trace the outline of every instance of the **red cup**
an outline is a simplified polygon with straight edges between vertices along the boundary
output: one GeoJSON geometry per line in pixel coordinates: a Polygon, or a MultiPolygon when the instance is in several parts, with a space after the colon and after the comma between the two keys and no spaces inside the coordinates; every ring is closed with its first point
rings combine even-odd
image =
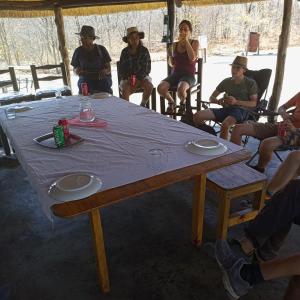
{"type": "Polygon", "coordinates": [[[136,75],[134,74],[133,73],[130,77],[130,84],[132,87],[136,85],[136,75]]]}
{"type": "Polygon", "coordinates": [[[281,121],[279,124],[278,122],[278,136],[280,137],[284,137],[288,134],[287,133],[285,126],[281,121]]]}
{"type": "Polygon", "coordinates": [[[84,96],[88,96],[88,84],[84,82],[85,83],[81,83],[81,87],[82,95],[84,96]]]}

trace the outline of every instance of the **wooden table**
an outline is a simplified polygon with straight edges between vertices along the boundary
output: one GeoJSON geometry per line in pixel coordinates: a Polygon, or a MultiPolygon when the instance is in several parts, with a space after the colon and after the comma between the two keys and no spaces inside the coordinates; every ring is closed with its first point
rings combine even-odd
{"type": "MultiPolygon", "coordinates": [[[[117,134],[117,139],[124,138],[124,142],[128,137],[124,137],[124,131],[126,135],[131,130],[134,138],[138,135],[137,142],[144,135],[150,135],[148,143],[159,143],[152,135],[160,136],[168,141],[160,146],[167,144],[170,151],[170,164],[174,159],[174,153],[180,152],[180,157],[188,162],[186,166],[172,167],[156,174],[144,176],[141,180],[132,180],[125,184],[119,183],[84,199],[60,203],[51,204],[51,211],[58,217],[67,218],[88,213],[91,221],[92,233],[94,239],[100,286],[103,293],[108,293],[110,289],[109,279],[100,213],[99,208],[176,183],[190,179],[194,180],[193,202],[192,209],[192,240],[199,247],[202,242],[202,237],[206,182],[206,174],[210,171],[248,159],[250,155],[249,152],[240,147],[227,143],[233,150],[226,154],[216,157],[210,157],[202,158],[192,155],[184,149],[184,143],[197,135],[207,136],[205,133],[189,126],[148,110],[131,104],[116,98],[94,103],[97,115],[107,120],[109,124],[105,133],[109,143],[117,134]],[[162,131],[156,131],[159,122],[165,125],[162,131]],[[171,136],[175,138],[178,134],[180,140],[172,143],[171,136]],[[123,129],[122,135],[118,136],[118,127],[123,129]],[[124,122],[119,120],[124,115],[127,111],[124,122]],[[113,122],[119,122],[118,126],[114,126],[113,122]],[[115,116],[110,118],[109,112],[115,116]],[[146,119],[147,125],[143,125],[146,119]],[[136,128],[132,127],[136,124],[136,128]]],[[[59,154],[67,161],[68,153],[78,155],[81,148],[90,147],[89,143],[95,142],[96,149],[100,149],[104,142],[103,135],[101,140],[100,136],[104,134],[104,130],[82,130],[77,132],[82,136],[86,133],[88,142],[73,149],[57,152],[45,151],[38,145],[31,143],[32,138],[43,132],[53,124],[53,118],[60,117],[55,113],[57,107],[74,112],[78,104],[75,96],[64,99],[60,102],[55,101],[51,102],[31,103],[35,107],[31,112],[26,112],[12,122],[3,119],[3,114],[0,114],[0,120],[3,127],[11,141],[22,165],[27,173],[33,186],[37,191],[39,196],[43,196],[47,191],[49,184],[54,179],[53,174],[41,169],[39,159],[34,160],[30,154],[41,155],[44,164],[43,169],[47,166],[47,159],[51,154],[51,165],[57,156],[57,168],[61,167],[59,154]],[[45,178],[46,183],[42,184],[37,178],[45,178]],[[32,124],[32,128],[27,129],[25,122],[32,124]],[[47,172],[40,176],[39,171],[47,172]],[[96,143],[99,135],[100,144],[96,143]],[[31,120],[28,114],[33,114],[31,120]],[[35,108],[37,114],[33,115],[35,108]],[[51,177],[50,182],[46,177],[51,177]],[[92,138],[88,139],[92,134],[92,138]]],[[[113,156],[113,151],[106,149],[104,153],[113,156]]],[[[73,170],[76,171],[77,162],[73,160],[73,170]]],[[[106,174],[102,173],[101,178],[106,183],[106,174]]],[[[60,178],[63,173],[59,172],[60,178]]]]}

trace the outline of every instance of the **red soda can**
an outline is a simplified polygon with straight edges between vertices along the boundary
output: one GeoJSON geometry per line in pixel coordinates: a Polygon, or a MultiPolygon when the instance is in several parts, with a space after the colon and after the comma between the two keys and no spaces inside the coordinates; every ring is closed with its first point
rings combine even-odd
{"type": "Polygon", "coordinates": [[[287,133],[285,126],[281,121],[279,124],[278,122],[278,136],[280,137],[284,137],[288,134],[287,133]]]}
{"type": "Polygon", "coordinates": [[[81,87],[82,95],[84,96],[88,96],[88,85],[85,81],[84,83],[81,83],[81,87]]]}
{"type": "Polygon", "coordinates": [[[136,84],[136,75],[134,74],[133,73],[130,77],[130,84],[131,86],[135,86],[136,84]]]}
{"type": "Polygon", "coordinates": [[[64,119],[60,119],[58,122],[58,126],[59,125],[63,127],[64,138],[67,139],[68,139],[69,135],[70,135],[68,123],[67,119],[63,118],[64,119]]]}

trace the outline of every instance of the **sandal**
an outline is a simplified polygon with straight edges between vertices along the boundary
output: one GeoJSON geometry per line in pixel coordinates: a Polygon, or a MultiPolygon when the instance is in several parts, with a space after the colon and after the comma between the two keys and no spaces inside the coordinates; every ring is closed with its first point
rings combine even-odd
{"type": "Polygon", "coordinates": [[[166,112],[167,114],[171,114],[175,113],[175,104],[173,102],[169,102],[166,112]]]}
{"type": "Polygon", "coordinates": [[[186,107],[185,103],[181,102],[180,103],[178,111],[178,114],[184,114],[186,107]]]}

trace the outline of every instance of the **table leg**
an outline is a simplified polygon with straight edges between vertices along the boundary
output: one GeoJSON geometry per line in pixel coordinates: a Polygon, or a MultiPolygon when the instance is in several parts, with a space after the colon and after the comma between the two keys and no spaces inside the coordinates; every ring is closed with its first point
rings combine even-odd
{"type": "Polygon", "coordinates": [[[192,239],[196,246],[201,246],[202,242],[203,230],[203,225],[204,215],[205,203],[206,181],[206,173],[195,177],[194,188],[193,197],[192,218],[192,239]]]}
{"type": "Polygon", "coordinates": [[[8,156],[12,155],[11,154],[10,146],[6,135],[3,130],[0,124],[0,137],[4,150],[5,154],[8,156]]]}
{"type": "Polygon", "coordinates": [[[97,266],[99,279],[100,287],[103,293],[107,293],[110,292],[110,285],[107,264],[105,250],[103,235],[100,213],[99,209],[93,209],[90,213],[90,218],[92,229],[92,234],[94,239],[96,254],[97,266]]]}

